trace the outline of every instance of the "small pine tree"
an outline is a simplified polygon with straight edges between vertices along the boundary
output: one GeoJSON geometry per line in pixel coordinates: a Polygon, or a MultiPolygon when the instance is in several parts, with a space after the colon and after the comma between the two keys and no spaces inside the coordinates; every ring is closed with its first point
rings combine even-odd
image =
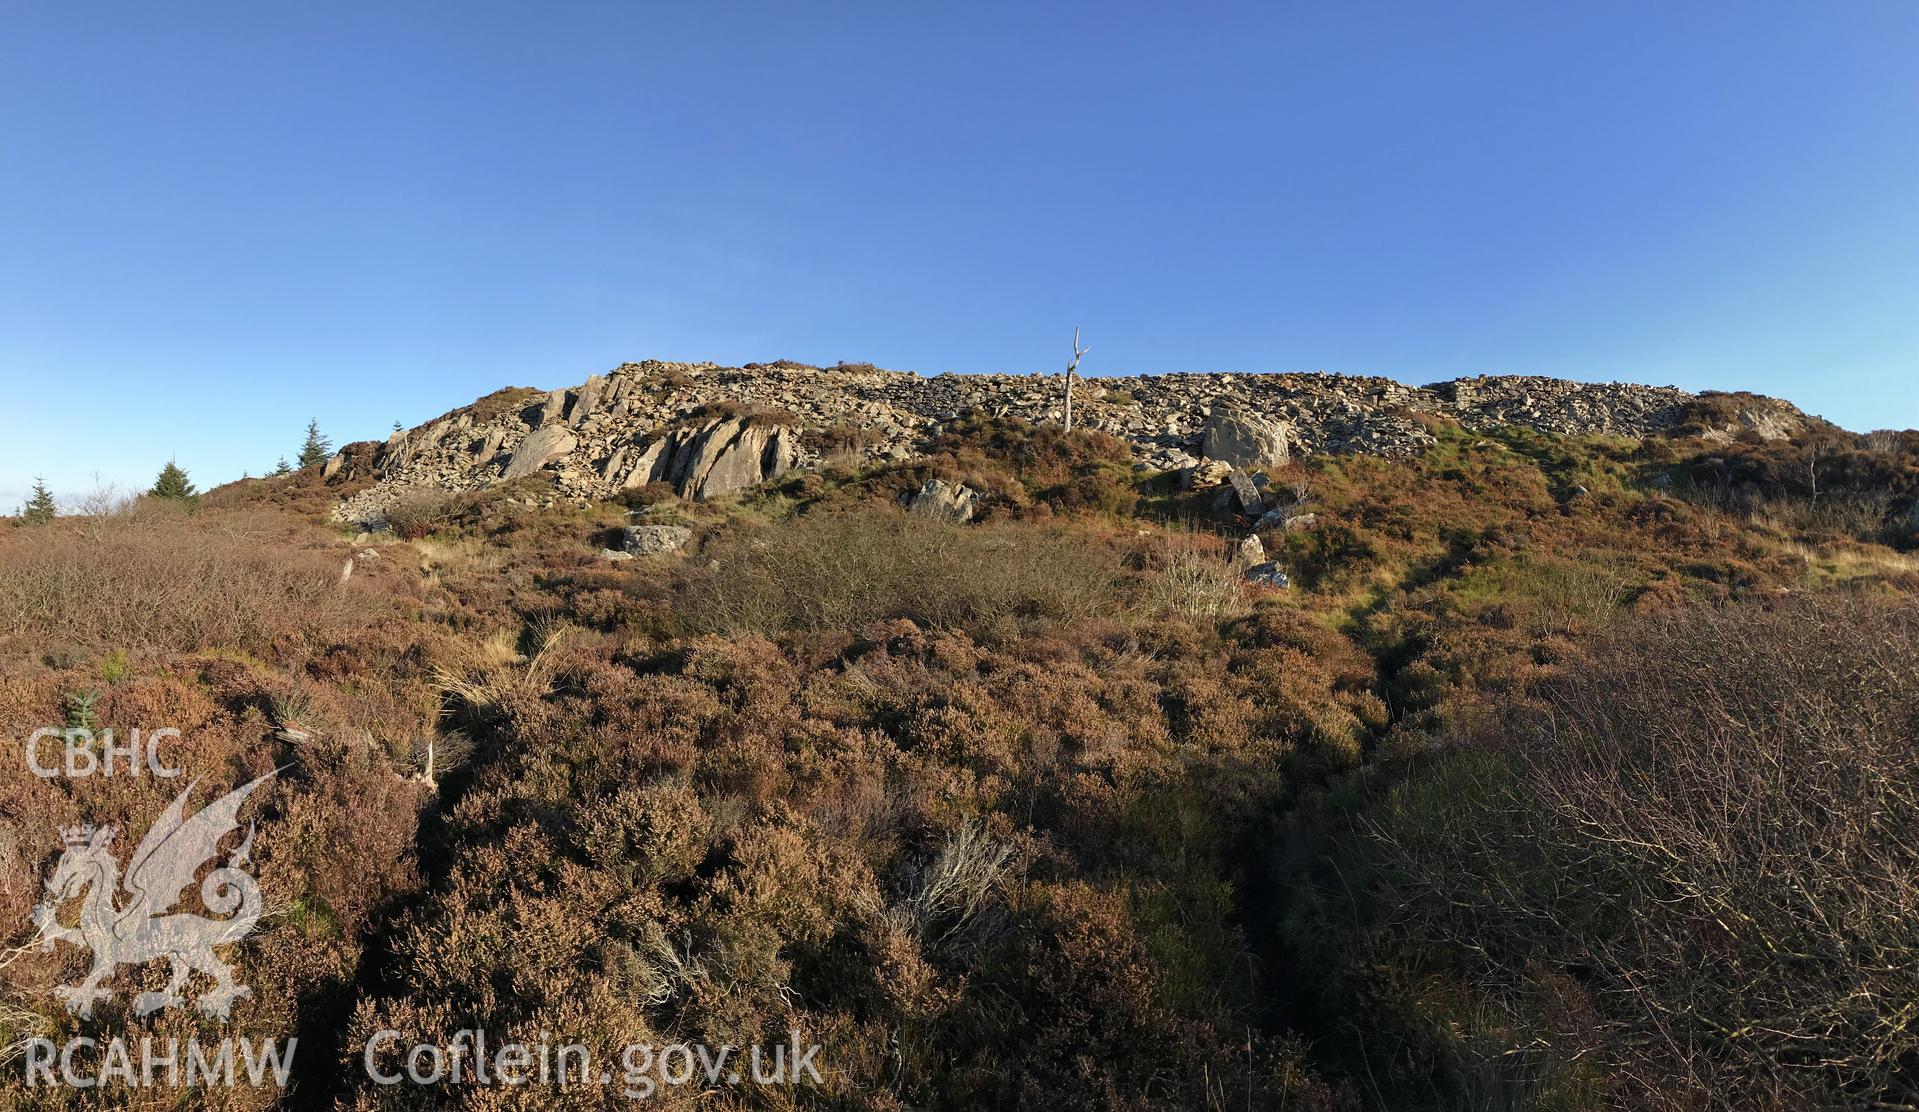
{"type": "Polygon", "coordinates": [[[176,465],[171,459],[159,474],[154,485],[149,492],[149,496],[186,501],[197,499],[197,493],[192,483],[188,481],[188,473],[176,465]]]}
{"type": "Polygon", "coordinates": [[[301,469],[324,464],[331,452],[331,441],[321,433],[316,419],[310,421],[305,441],[298,457],[298,465],[301,469]]]}
{"type": "Polygon", "coordinates": [[[20,510],[19,515],[23,522],[34,525],[42,525],[52,521],[56,512],[56,504],[42,477],[36,477],[30,499],[20,510]]]}
{"type": "Polygon", "coordinates": [[[286,457],[282,456],[277,461],[276,465],[269,473],[269,477],[280,477],[289,474],[293,469],[285,458],[286,457]]]}
{"type": "Polygon", "coordinates": [[[403,431],[403,424],[397,420],[393,424],[392,431],[396,433],[403,431]]]}

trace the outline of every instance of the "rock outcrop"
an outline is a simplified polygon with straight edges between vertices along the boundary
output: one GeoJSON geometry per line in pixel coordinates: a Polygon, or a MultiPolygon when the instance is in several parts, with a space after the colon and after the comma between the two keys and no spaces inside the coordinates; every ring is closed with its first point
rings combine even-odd
{"type": "Polygon", "coordinates": [[[600,470],[603,478],[618,488],[632,488],[655,482],[670,483],[682,497],[703,501],[767,481],[799,466],[801,459],[797,429],[733,417],[666,431],[661,435],[643,434],[635,443],[616,447],[600,470]]]}
{"type": "MultiPolygon", "coordinates": [[[[817,368],[785,363],[740,367],[652,361],[622,366],[567,390],[504,390],[384,442],[350,446],[347,473],[380,480],[341,504],[339,517],[356,522],[378,521],[385,504],[418,490],[465,491],[535,474],[549,476],[551,489],[539,497],[583,501],[651,483],[666,483],[691,500],[718,498],[820,461],[810,437],[856,443],[868,461],[910,460],[944,427],[969,418],[1014,416],[1038,423],[1060,421],[1063,397],[1059,375],[918,375],[857,365],[817,368]]],[[[1242,470],[1276,466],[1292,456],[1328,452],[1415,454],[1432,443],[1432,419],[1450,419],[1478,432],[1516,424],[1557,434],[1602,433],[1643,438],[1685,422],[1695,396],[1676,388],[1582,383],[1535,377],[1473,378],[1417,388],[1383,378],[1312,374],[1180,374],[1081,379],[1075,392],[1075,425],[1115,435],[1131,443],[1139,468],[1189,474],[1196,485],[1224,481],[1226,465],[1242,470]]],[[[1768,406],[1746,406],[1763,435],[1787,435],[1809,419],[1786,403],[1762,399],[1768,406]]]]}

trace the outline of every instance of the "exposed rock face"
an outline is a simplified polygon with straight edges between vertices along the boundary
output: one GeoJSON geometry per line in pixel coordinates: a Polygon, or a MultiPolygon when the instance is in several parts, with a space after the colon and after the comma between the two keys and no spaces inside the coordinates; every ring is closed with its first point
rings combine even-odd
{"type": "Polygon", "coordinates": [[[911,512],[953,522],[965,522],[971,520],[977,509],[980,494],[966,485],[950,483],[937,478],[928,481],[906,501],[911,512]]]}
{"type": "MultiPolygon", "coordinates": [[[[819,461],[801,434],[837,427],[858,429],[865,459],[880,461],[910,460],[944,426],[966,418],[1008,416],[1045,423],[1060,422],[1063,399],[1056,375],[918,375],[859,366],[820,368],[781,364],[728,368],[711,364],[629,363],[568,390],[503,392],[364,449],[380,482],[343,503],[337,515],[352,522],[376,519],[382,506],[412,489],[464,491],[532,473],[550,474],[556,499],[585,501],[651,482],[670,482],[685,498],[713,499],[819,461]]],[[[1675,388],[1581,383],[1534,377],[1475,378],[1416,388],[1383,378],[1290,374],[1176,374],[1080,380],[1074,399],[1075,426],[1105,431],[1129,442],[1141,469],[1190,472],[1199,485],[1226,481],[1228,461],[1241,470],[1273,465],[1295,454],[1358,452],[1393,455],[1415,454],[1434,442],[1419,415],[1446,416],[1477,432],[1516,424],[1551,432],[1646,436],[1678,425],[1694,396],[1675,388]]],[[[1797,409],[1774,402],[1764,431],[1786,429],[1797,409]]]]}
{"type": "Polygon", "coordinates": [[[801,459],[797,431],[784,426],[758,424],[734,417],[677,429],[616,448],[600,472],[606,480],[621,488],[633,488],[653,482],[668,482],[684,497],[703,501],[775,478],[799,465],[801,459]]]}
{"type": "Polygon", "coordinates": [[[554,460],[564,456],[575,448],[578,440],[563,427],[558,425],[546,425],[534,431],[523,440],[513,454],[501,475],[502,479],[509,480],[533,473],[554,460]]]}
{"type": "Polygon", "coordinates": [[[1269,420],[1232,405],[1215,408],[1207,420],[1200,451],[1205,458],[1225,462],[1239,469],[1259,469],[1283,466],[1289,460],[1288,431],[1284,422],[1269,420]]]}

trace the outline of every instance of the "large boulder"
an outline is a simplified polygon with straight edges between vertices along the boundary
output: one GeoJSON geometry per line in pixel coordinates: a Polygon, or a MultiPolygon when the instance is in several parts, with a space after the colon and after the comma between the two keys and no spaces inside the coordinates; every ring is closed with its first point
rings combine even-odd
{"type": "Polygon", "coordinates": [[[577,444],[576,438],[563,425],[544,425],[528,435],[520,444],[506,466],[503,478],[510,480],[538,471],[549,463],[571,452],[577,444]]]}
{"type": "Polygon", "coordinates": [[[1202,443],[1202,455],[1209,460],[1221,461],[1241,470],[1279,467],[1290,459],[1290,430],[1284,422],[1267,418],[1233,405],[1223,405],[1213,409],[1205,427],[1202,443]]]}
{"type": "Polygon", "coordinates": [[[979,493],[968,486],[935,478],[929,480],[907,499],[908,509],[914,513],[953,522],[968,522],[975,514],[980,498],[979,493]]]}
{"type": "Polygon", "coordinates": [[[635,555],[652,555],[675,551],[685,546],[693,536],[693,530],[684,526],[661,524],[627,526],[621,530],[621,551],[635,555]]]}

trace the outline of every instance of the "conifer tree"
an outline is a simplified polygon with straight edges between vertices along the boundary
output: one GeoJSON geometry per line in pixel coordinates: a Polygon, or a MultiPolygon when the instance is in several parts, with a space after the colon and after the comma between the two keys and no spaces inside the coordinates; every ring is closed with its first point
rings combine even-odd
{"type": "Polygon", "coordinates": [[[316,419],[310,421],[304,444],[298,457],[298,466],[303,469],[309,467],[324,464],[331,452],[331,441],[321,433],[316,419]]]}
{"type": "Polygon", "coordinates": [[[192,483],[188,481],[188,473],[176,465],[171,459],[159,474],[154,485],[148,493],[153,497],[189,501],[197,498],[197,492],[192,483]]]}
{"type": "Polygon", "coordinates": [[[31,497],[19,512],[19,516],[26,524],[41,525],[52,521],[56,512],[55,502],[42,477],[36,477],[31,497]]]}
{"type": "Polygon", "coordinates": [[[269,473],[269,477],[280,477],[289,474],[293,469],[285,458],[286,457],[282,456],[277,461],[275,466],[269,473]]]}

